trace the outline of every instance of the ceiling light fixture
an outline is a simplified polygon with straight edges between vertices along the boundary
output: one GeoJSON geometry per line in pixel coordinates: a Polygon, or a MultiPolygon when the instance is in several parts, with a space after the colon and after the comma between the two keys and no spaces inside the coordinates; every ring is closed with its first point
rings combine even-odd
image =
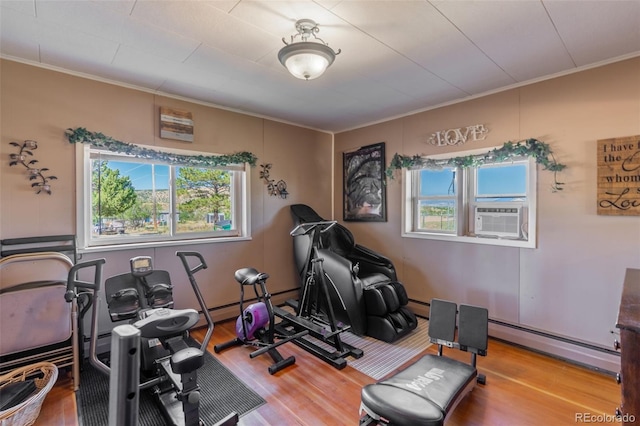
{"type": "Polygon", "coordinates": [[[278,59],[288,70],[294,76],[300,79],[311,80],[320,77],[324,72],[335,60],[335,56],[342,52],[340,49],[336,52],[325,42],[315,35],[319,32],[318,24],[314,21],[309,19],[301,19],[296,22],[295,27],[299,34],[291,35],[291,43],[286,43],[284,36],[282,40],[286,46],[281,49],[278,54],[278,59]],[[296,37],[300,37],[301,41],[293,43],[296,37]],[[314,41],[308,41],[312,35],[314,41]]]}

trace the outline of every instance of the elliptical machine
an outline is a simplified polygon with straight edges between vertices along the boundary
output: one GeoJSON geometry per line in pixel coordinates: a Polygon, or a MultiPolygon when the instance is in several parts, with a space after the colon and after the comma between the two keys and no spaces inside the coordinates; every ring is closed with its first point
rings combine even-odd
{"type": "Polygon", "coordinates": [[[274,307],[274,314],[282,320],[275,325],[275,330],[285,336],[294,336],[305,330],[315,340],[294,338],[293,342],[308,352],[338,369],[343,369],[347,364],[346,357],[361,358],[364,354],[363,350],[342,341],[341,334],[351,329],[351,325],[346,325],[337,319],[333,307],[329,286],[332,284],[326,275],[323,266],[324,259],[319,254],[321,235],[336,225],[337,221],[320,221],[299,224],[290,232],[290,236],[310,235],[309,254],[309,259],[303,271],[303,284],[300,290],[300,298],[296,300],[289,299],[285,303],[288,307],[294,309],[293,313],[280,307],[274,307]]]}
{"type": "MultiPolygon", "coordinates": [[[[149,388],[157,397],[164,415],[169,424],[177,426],[199,426],[204,425],[199,415],[200,388],[197,383],[197,371],[204,363],[204,353],[213,332],[214,325],[193,274],[207,267],[202,255],[196,252],[177,252],[184,266],[207,324],[207,332],[199,348],[192,347],[187,343],[188,331],[199,322],[200,314],[194,309],[173,309],[172,287],[168,271],[153,270],[151,258],[147,256],[134,257],[130,261],[130,272],[108,278],[105,282],[105,292],[111,320],[115,322],[128,320],[132,330],[139,331],[140,342],[131,352],[140,367],[133,376],[140,377],[139,383],[134,383],[136,408],[128,411],[137,421],[137,392],[149,388]],[[199,263],[194,267],[189,266],[188,257],[196,257],[199,263]]],[[[93,308],[91,324],[90,363],[104,374],[111,375],[110,387],[120,389],[120,382],[131,380],[131,376],[113,373],[112,368],[97,357],[99,303],[101,280],[101,270],[105,259],[77,264],[70,270],[65,298],[69,302],[78,296],[77,289],[93,290],[93,308]],[[78,271],[89,267],[95,267],[94,283],[77,280],[78,271]]],[[[231,413],[217,425],[233,425],[238,423],[238,413],[231,413]]],[[[110,401],[110,413],[119,409],[110,401]]],[[[129,418],[119,420],[129,424],[129,418]]]]}
{"type": "Polygon", "coordinates": [[[259,348],[249,354],[251,359],[268,352],[274,362],[268,369],[271,375],[295,363],[295,356],[284,358],[279,352],[277,347],[292,340],[303,336],[309,332],[305,331],[287,336],[283,336],[275,332],[274,310],[271,301],[271,296],[266,287],[266,282],[269,277],[267,273],[261,273],[253,268],[243,268],[235,271],[235,279],[240,285],[240,314],[236,321],[235,331],[237,337],[232,340],[214,346],[214,350],[217,354],[226,349],[237,346],[251,346],[259,348]],[[256,297],[257,301],[244,308],[244,286],[252,286],[256,297]],[[276,342],[276,338],[281,339],[276,342]]]}

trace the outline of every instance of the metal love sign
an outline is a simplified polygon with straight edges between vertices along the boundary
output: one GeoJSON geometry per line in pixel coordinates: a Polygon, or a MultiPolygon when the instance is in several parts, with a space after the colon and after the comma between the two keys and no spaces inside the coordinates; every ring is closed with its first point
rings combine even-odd
{"type": "Polygon", "coordinates": [[[464,128],[458,128],[435,132],[436,133],[431,134],[427,142],[430,144],[438,146],[444,146],[462,144],[466,143],[468,141],[473,141],[484,140],[489,130],[482,124],[478,124],[476,125],[468,126],[464,128]]]}

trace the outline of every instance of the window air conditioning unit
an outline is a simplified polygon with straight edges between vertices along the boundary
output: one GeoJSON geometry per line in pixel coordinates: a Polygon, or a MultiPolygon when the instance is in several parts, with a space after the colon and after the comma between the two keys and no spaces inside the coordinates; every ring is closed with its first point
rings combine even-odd
{"type": "Polygon", "coordinates": [[[475,234],[483,236],[491,236],[516,239],[521,237],[522,213],[522,206],[518,205],[482,204],[478,204],[475,208],[475,234]]]}

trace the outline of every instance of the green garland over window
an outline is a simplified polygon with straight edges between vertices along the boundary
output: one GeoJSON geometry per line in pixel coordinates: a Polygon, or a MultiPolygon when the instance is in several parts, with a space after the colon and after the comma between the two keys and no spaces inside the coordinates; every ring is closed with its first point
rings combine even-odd
{"type": "Polygon", "coordinates": [[[436,159],[426,158],[420,155],[404,156],[396,153],[393,157],[389,166],[386,170],[386,177],[393,179],[395,171],[405,168],[439,169],[450,166],[463,168],[476,167],[484,164],[505,162],[525,157],[534,157],[537,164],[554,173],[554,182],[552,186],[552,191],[560,191],[565,183],[557,181],[557,173],[567,166],[557,162],[554,157],[549,145],[536,139],[531,138],[522,141],[514,142],[506,142],[502,147],[493,149],[485,154],[463,156],[444,159],[436,159]]]}
{"type": "Polygon", "coordinates": [[[158,151],[119,141],[98,132],[92,132],[80,127],[74,129],[68,128],[65,133],[70,143],[86,143],[98,148],[106,149],[112,152],[122,153],[134,156],[138,158],[152,159],[170,163],[178,163],[193,167],[206,167],[225,166],[233,164],[242,164],[247,163],[254,167],[257,162],[257,158],[253,153],[247,152],[240,152],[228,155],[213,155],[209,156],[201,155],[184,155],[158,151]]]}

